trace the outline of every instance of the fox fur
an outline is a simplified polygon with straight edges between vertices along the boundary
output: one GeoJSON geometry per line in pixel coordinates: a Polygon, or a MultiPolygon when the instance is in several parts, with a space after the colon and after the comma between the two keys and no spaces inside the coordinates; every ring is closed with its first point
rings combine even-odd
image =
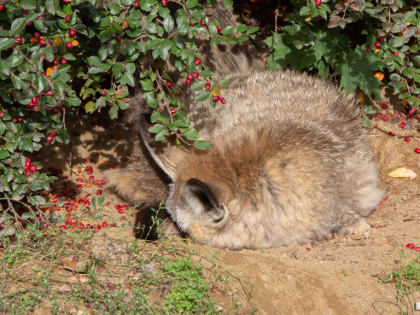
{"type": "MultiPolygon", "coordinates": [[[[247,74],[231,75],[229,87],[222,89],[221,93],[227,104],[219,104],[213,109],[207,102],[195,103],[187,95],[184,108],[201,137],[212,143],[210,149],[202,151],[190,147],[153,143],[148,135],[147,130],[142,132],[143,143],[140,152],[125,169],[106,171],[108,185],[129,200],[147,207],[166,199],[165,208],[180,230],[187,233],[200,243],[215,247],[236,249],[245,248],[253,249],[284,246],[295,242],[304,243],[322,239],[332,233],[348,233],[362,225],[382,198],[382,192],[378,187],[378,174],[367,139],[367,130],[363,128],[354,95],[347,95],[340,89],[325,80],[290,71],[260,71],[247,74]]],[[[146,129],[145,123],[140,123],[141,129],[146,129]]]]}

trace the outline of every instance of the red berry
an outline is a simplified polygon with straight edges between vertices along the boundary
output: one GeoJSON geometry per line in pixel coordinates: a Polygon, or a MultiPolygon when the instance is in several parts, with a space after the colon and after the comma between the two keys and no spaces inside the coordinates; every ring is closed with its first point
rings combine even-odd
{"type": "Polygon", "coordinates": [[[116,40],[119,42],[121,42],[122,38],[121,37],[117,37],[116,40]]]}
{"type": "Polygon", "coordinates": [[[168,4],[168,0],[162,0],[161,3],[162,6],[166,6],[168,4]]]}
{"type": "Polygon", "coordinates": [[[189,23],[190,26],[195,26],[195,22],[194,24],[191,20],[189,23]]]}
{"type": "Polygon", "coordinates": [[[199,77],[200,73],[197,71],[193,73],[193,77],[195,78],[199,77]]]}
{"type": "Polygon", "coordinates": [[[50,134],[49,136],[47,136],[46,140],[49,144],[50,143],[53,141],[53,138],[50,134]]]}
{"type": "Polygon", "coordinates": [[[60,63],[62,64],[66,64],[67,63],[67,59],[65,57],[61,57],[60,59],[60,63]]]}
{"type": "Polygon", "coordinates": [[[101,91],[101,95],[103,96],[107,96],[107,91],[108,90],[104,89],[101,91]]]}
{"type": "Polygon", "coordinates": [[[46,92],[46,96],[52,96],[53,94],[52,90],[50,90],[46,92]]]}
{"type": "Polygon", "coordinates": [[[105,228],[109,225],[108,224],[107,221],[103,221],[105,222],[102,222],[102,227],[105,228]]]}
{"type": "Polygon", "coordinates": [[[54,60],[53,63],[54,66],[57,66],[59,62],[57,61],[59,60],[54,60]]]}
{"type": "Polygon", "coordinates": [[[393,52],[394,57],[395,56],[398,56],[398,52],[393,52]]]}
{"type": "Polygon", "coordinates": [[[82,189],[84,187],[81,185],[77,185],[78,190],[79,189],[82,189]]]}
{"type": "Polygon", "coordinates": [[[4,113],[2,112],[4,111],[0,111],[0,120],[2,118],[4,113]]]}
{"type": "Polygon", "coordinates": [[[420,147],[416,147],[414,150],[415,153],[420,154],[420,147]]]}
{"type": "Polygon", "coordinates": [[[42,46],[46,46],[47,44],[46,40],[41,38],[39,41],[40,45],[42,46]]]}
{"type": "Polygon", "coordinates": [[[28,169],[32,172],[36,172],[37,170],[37,166],[33,164],[29,166],[31,167],[28,169]]]}
{"type": "Polygon", "coordinates": [[[32,22],[30,21],[26,21],[25,25],[28,27],[32,26],[32,22]]]}
{"type": "Polygon", "coordinates": [[[168,82],[166,83],[167,87],[172,87],[175,85],[171,82],[168,82]]]}
{"type": "Polygon", "coordinates": [[[34,111],[39,111],[39,108],[36,104],[33,108],[34,111]]]}
{"type": "Polygon", "coordinates": [[[51,134],[52,137],[54,137],[58,134],[57,133],[56,131],[52,131],[51,134]]]}
{"type": "Polygon", "coordinates": [[[93,168],[92,167],[88,167],[87,166],[86,171],[88,174],[92,174],[93,172],[93,168]]]}
{"type": "Polygon", "coordinates": [[[216,28],[216,29],[219,34],[222,30],[222,28],[219,24],[216,28]]]}
{"type": "Polygon", "coordinates": [[[30,158],[26,157],[25,158],[25,168],[27,168],[31,165],[31,161],[30,158]]]}
{"type": "Polygon", "coordinates": [[[4,9],[4,5],[0,4],[0,11],[3,11],[4,9]]]}
{"type": "Polygon", "coordinates": [[[205,89],[210,90],[211,86],[211,85],[208,81],[205,85],[205,89]]]}
{"type": "Polygon", "coordinates": [[[71,0],[63,0],[63,3],[67,4],[71,3],[71,0]]]}
{"type": "Polygon", "coordinates": [[[405,138],[404,136],[404,141],[406,142],[410,142],[410,137],[406,136],[405,138]]]}
{"type": "Polygon", "coordinates": [[[40,33],[39,32],[35,32],[34,35],[35,38],[39,39],[40,37],[40,33]]]}
{"type": "Polygon", "coordinates": [[[139,5],[139,1],[137,0],[135,1],[134,2],[134,7],[138,7],[139,5]]]}
{"type": "Polygon", "coordinates": [[[58,228],[63,229],[67,229],[67,226],[66,225],[62,225],[58,228]]]}
{"type": "Polygon", "coordinates": [[[88,179],[89,181],[90,182],[94,181],[94,177],[92,174],[91,177],[90,175],[88,179]]]}
{"type": "Polygon", "coordinates": [[[193,78],[193,74],[188,74],[187,77],[187,79],[192,80],[193,78]]]}
{"type": "Polygon", "coordinates": [[[378,48],[380,47],[380,43],[376,41],[375,40],[374,45],[377,49],[378,48]]]}
{"type": "Polygon", "coordinates": [[[68,32],[69,36],[71,37],[75,37],[76,35],[76,30],[72,28],[70,28],[68,32]]]}
{"type": "Polygon", "coordinates": [[[186,83],[187,85],[191,84],[192,81],[190,79],[186,79],[186,83]]]}
{"type": "Polygon", "coordinates": [[[170,108],[170,112],[172,116],[173,115],[176,114],[177,110],[177,108],[170,108]]]}
{"type": "Polygon", "coordinates": [[[406,243],[406,248],[413,249],[415,248],[415,245],[412,243],[408,243],[407,245],[406,243]]]}
{"type": "Polygon", "coordinates": [[[53,44],[51,40],[48,41],[48,46],[52,46],[53,44]]]}
{"type": "Polygon", "coordinates": [[[415,250],[420,252],[420,246],[416,246],[418,247],[415,247],[415,250]]]}
{"type": "Polygon", "coordinates": [[[405,122],[401,122],[400,124],[400,128],[404,128],[406,125],[406,123],[405,122]]]}
{"type": "Polygon", "coordinates": [[[222,97],[221,96],[220,101],[223,105],[224,104],[226,103],[226,100],[222,97]]]}
{"type": "Polygon", "coordinates": [[[18,44],[21,44],[22,42],[22,38],[23,37],[19,36],[15,38],[15,42],[18,44]]]}
{"type": "Polygon", "coordinates": [[[98,196],[102,195],[102,190],[100,189],[98,189],[96,193],[98,196]]]}
{"type": "Polygon", "coordinates": [[[316,6],[320,6],[322,1],[320,0],[316,0],[314,1],[316,6]]]}
{"type": "Polygon", "coordinates": [[[34,89],[34,87],[33,83],[30,83],[29,86],[30,89],[34,89]]]}
{"type": "Polygon", "coordinates": [[[391,136],[395,136],[395,133],[393,131],[389,131],[389,135],[391,136]]]}
{"type": "Polygon", "coordinates": [[[25,171],[25,176],[27,176],[27,177],[31,175],[31,172],[28,170],[25,171]]]}
{"type": "Polygon", "coordinates": [[[67,50],[69,50],[73,48],[73,46],[72,42],[67,42],[65,45],[67,50]]]}
{"type": "Polygon", "coordinates": [[[213,101],[216,102],[218,102],[220,99],[220,97],[216,95],[213,97],[213,101]]]}
{"type": "Polygon", "coordinates": [[[203,26],[206,25],[205,21],[202,19],[199,20],[200,24],[201,25],[203,26]]]}
{"type": "Polygon", "coordinates": [[[70,15],[66,15],[64,19],[64,20],[67,24],[70,20],[70,15]]]}
{"type": "Polygon", "coordinates": [[[37,105],[39,101],[38,97],[32,97],[31,102],[32,105],[37,105]]]}
{"type": "Polygon", "coordinates": [[[200,65],[201,63],[201,59],[200,58],[196,58],[194,61],[195,65],[200,65]]]}
{"type": "Polygon", "coordinates": [[[408,115],[415,115],[417,111],[415,108],[413,108],[409,110],[408,115]]]}

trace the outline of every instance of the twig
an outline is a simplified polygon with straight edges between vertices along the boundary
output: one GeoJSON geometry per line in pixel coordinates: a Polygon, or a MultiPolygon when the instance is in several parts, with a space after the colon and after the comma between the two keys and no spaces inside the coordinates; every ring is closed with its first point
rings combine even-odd
{"type": "Polygon", "coordinates": [[[388,134],[392,133],[397,137],[408,137],[406,136],[413,137],[420,137],[419,133],[416,129],[408,130],[393,130],[386,125],[382,120],[371,120],[371,124],[370,129],[376,128],[379,130],[388,134]]]}

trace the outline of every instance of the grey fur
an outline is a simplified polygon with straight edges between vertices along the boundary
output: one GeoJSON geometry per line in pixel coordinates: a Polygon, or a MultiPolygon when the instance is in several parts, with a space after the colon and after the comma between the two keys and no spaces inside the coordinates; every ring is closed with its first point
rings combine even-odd
{"type": "MultiPolygon", "coordinates": [[[[367,139],[367,131],[362,127],[354,95],[346,96],[343,91],[326,81],[289,71],[281,72],[260,71],[247,75],[241,74],[231,77],[231,85],[221,91],[227,102],[224,106],[220,104],[214,109],[205,102],[196,104],[188,100],[184,108],[190,116],[194,126],[204,138],[211,142],[212,147],[204,152],[189,148],[172,146],[157,146],[143,138],[153,158],[172,181],[165,206],[168,212],[179,227],[201,243],[216,247],[239,248],[259,248],[283,246],[295,242],[307,242],[322,239],[332,232],[347,233],[361,225],[374,209],[382,197],[382,192],[378,187],[378,176],[367,139]]],[[[126,185],[117,179],[121,175],[118,170],[106,174],[111,184],[125,196],[137,202],[148,202],[134,196],[144,196],[141,192],[153,184],[151,180],[143,181],[141,167],[130,167],[136,170],[135,184],[126,185]]],[[[156,188],[160,193],[165,185],[163,181],[156,181],[156,188]]]]}

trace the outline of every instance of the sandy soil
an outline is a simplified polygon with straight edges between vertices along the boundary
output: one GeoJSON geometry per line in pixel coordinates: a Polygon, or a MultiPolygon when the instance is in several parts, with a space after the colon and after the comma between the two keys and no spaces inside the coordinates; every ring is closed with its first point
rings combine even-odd
{"type": "MultiPolygon", "coordinates": [[[[392,137],[377,129],[370,131],[370,139],[381,176],[382,187],[385,191],[385,199],[370,218],[371,231],[361,237],[353,236],[339,237],[307,245],[296,245],[275,249],[234,251],[223,249],[212,249],[188,242],[187,245],[199,252],[217,256],[225,265],[228,270],[242,279],[251,296],[251,303],[244,303],[244,307],[236,311],[250,314],[254,305],[257,314],[398,314],[403,310],[412,313],[412,301],[420,301],[420,292],[415,293],[407,307],[396,305],[395,288],[393,283],[383,284],[377,278],[402,263],[415,257],[416,252],[405,248],[406,243],[420,244],[420,155],[414,153],[414,148],[419,146],[419,138],[415,138],[407,144],[402,138],[392,137]],[[415,179],[389,177],[385,174],[398,167],[405,167],[414,171],[417,175],[415,179]]],[[[69,148],[57,147],[45,155],[51,159],[46,161],[69,171],[70,160],[73,170],[83,169],[87,165],[93,165],[95,176],[100,177],[100,171],[112,165],[117,166],[125,161],[135,143],[130,141],[130,131],[119,126],[107,128],[95,127],[95,131],[90,133],[91,123],[77,125],[72,134],[73,143],[69,148]]],[[[117,228],[109,228],[97,234],[95,243],[100,247],[123,240],[134,240],[132,229],[128,228],[122,232],[117,228]]],[[[123,217],[115,211],[114,205],[121,202],[114,194],[106,193],[110,220],[135,220],[130,217],[123,217]]],[[[214,287],[213,294],[222,307],[232,293],[223,288],[214,287]]],[[[241,285],[237,282],[233,290],[242,291],[241,285]]],[[[72,174],[71,178],[75,179],[78,175],[72,174]]],[[[99,248],[96,252],[103,253],[99,248]]]]}

